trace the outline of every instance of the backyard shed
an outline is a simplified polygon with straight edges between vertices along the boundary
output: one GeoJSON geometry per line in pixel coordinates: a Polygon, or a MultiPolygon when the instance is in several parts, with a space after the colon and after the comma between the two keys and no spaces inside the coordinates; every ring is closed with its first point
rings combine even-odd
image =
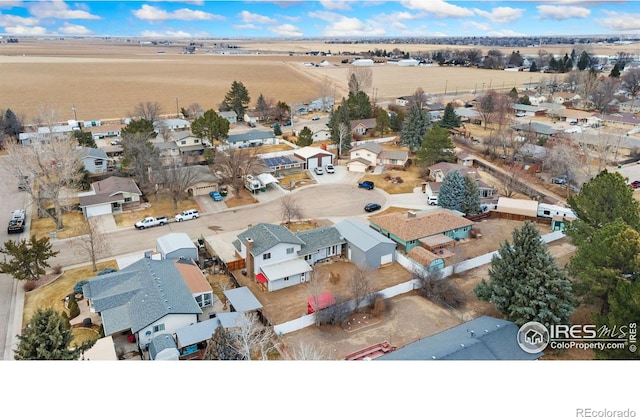
{"type": "Polygon", "coordinates": [[[519,219],[526,217],[531,217],[536,218],[537,214],[538,202],[534,200],[516,199],[503,197],[499,197],[496,209],[493,211],[500,213],[500,217],[519,219]]]}
{"type": "Polygon", "coordinates": [[[179,352],[175,341],[171,335],[167,334],[163,334],[153,338],[149,345],[149,355],[151,360],[179,360],[179,352]]]}
{"type": "Polygon", "coordinates": [[[331,292],[324,292],[314,296],[308,297],[307,302],[308,308],[307,313],[312,314],[315,312],[330,306],[336,303],[336,301],[331,292]]]}
{"type": "Polygon", "coordinates": [[[369,268],[376,269],[382,266],[393,263],[395,260],[396,243],[390,239],[378,233],[363,223],[355,220],[346,219],[341,221],[334,226],[346,241],[347,258],[357,265],[364,265],[369,268]]]}
{"type": "Polygon", "coordinates": [[[170,233],[160,237],[156,241],[156,250],[161,253],[163,259],[175,259],[186,258],[196,260],[198,259],[198,249],[189,236],[185,233],[170,233]]]}

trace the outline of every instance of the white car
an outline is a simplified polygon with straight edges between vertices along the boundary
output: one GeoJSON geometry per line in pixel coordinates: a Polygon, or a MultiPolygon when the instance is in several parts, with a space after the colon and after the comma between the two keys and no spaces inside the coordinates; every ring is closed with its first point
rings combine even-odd
{"type": "Polygon", "coordinates": [[[181,222],[185,220],[190,220],[195,219],[199,217],[199,213],[198,210],[193,209],[191,210],[186,210],[181,213],[180,213],[175,216],[175,221],[177,222],[181,222]]]}
{"type": "Polygon", "coordinates": [[[323,175],[324,171],[323,168],[318,166],[314,168],[314,171],[316,175],[323,175]]]}
{"type": "Polygon", "coordinates": [[[331,174],[335,173],[335,170],[333,165],[331,164],[324,166],[325,171],[329,174],[331,174]]]}

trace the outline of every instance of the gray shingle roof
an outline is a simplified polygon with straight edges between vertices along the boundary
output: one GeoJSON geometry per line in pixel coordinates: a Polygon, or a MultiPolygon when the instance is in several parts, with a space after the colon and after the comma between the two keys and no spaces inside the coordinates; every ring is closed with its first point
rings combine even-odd
{"type": "Polygon", "coordinates": [[[201,314],[202,312],[175,264],[175,260],[152,260],[148,258],[144,258],[119,271],[92,278],[83,288],[83,293],[91,299],[92,306],[102,315],[105,335],[128,329],[135,333],[159,319],[169,314],[201,314]]]}
{"type": "Polygon", "coordinates": [[[228,143],[232,143],[250,141],[259,141],[271,138],[275,138],[274,133],[270,130],[267,131],[263,130],[259,130],[253,129],[244,133],[229,135],[227,141],[228,143]]]}
{"type": "Polygon", "coordinates": [[[515,323],[486,316],[482,316],[432,336],[421,339],[378,358],[376,360],[535,360],[544,354],[529,354],[522,350],[517,342],[518,327],[515,323]]]}
{"type": "MultiPolygon", "coordinates": [[[[303,245],[306,242],[304,242],[292,232],[284,226],[264,223],[260,223],[256,225],[238,235],[238,239],[244,243],[248,237],[254,240],[254,245],[250,252],[255,256],[256,256],[268,250],[279,243],[287,243],[303,245]]],[[[234,242],[234,246],[239,249],[238,243],[234,242]]]]}
{"type": "Polygon", "coordinates": [[[220,320],[217,318],[214,318],[206,320],[176,330],[176,336],[178,347],[183,348],[210,339],[217,328],[220,327],[220,320]]]}
{"type": "Polygon", "coordinates": [[[359,248],[363,251],[367,251],[381,243],[390,244],[396,246],[395,242],[372,229],[368,226],[356,220],[345,219],[334,225],[334,226],[345,239],[352,245],[359,248]]]}
{"type": "Polygon", "coordinates": [[[166,349],[177,349],[176,343],[172,336],[168,334],[164,334],[157,336],[152,339],[149,345],[149,353],[151,358],[155,359],[158,354],[159,353],[166,349]]]}
{"type": "Polygon", "coordinates": [[[334,227],[321,227],[305,231],[297,232],[296,236],[300,238],[304,243],[303,247],[298,253],[299,256],[304,256],[310,253],[312,253],[320,249],[345,243],[345,241],[338,230],[334,227]]]}
{"type": "Polygon", "coordinates": [[[80,155],[81,159],[88,158],[107,160],[108,158],[107,154],[106,153],[102,148],[83,147],[80,151],[80,155]]]}
{"type": "Polygon", "coordinates": [[[233,307],[236,312],[242,312],[251,311],[259,309],[263,307],[257,298],[256,298],[248,287],[240,287],[232,289],[223,291],[225,296],[233,307]]]}
{"type": "Polygon", "coordinates": [[[552,135],[559,132],[559,130],[553,128],[545,124],[539,122],[535,122],[531,121],[533,122],[519,124],[512,126],[514,130],[519,131],[529,131],[534,132],[538,134],[548,135],[552,135]]]}

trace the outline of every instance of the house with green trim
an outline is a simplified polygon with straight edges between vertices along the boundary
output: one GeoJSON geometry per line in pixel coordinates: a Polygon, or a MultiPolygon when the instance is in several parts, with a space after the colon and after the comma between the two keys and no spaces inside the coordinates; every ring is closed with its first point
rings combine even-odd
{"type": "Polygon", "coordinates": [[[398,250],[402,249],[406,254],[415,247],[422,246],[431,251],[439,251],[449,246],[454,246],[457,241],[468,238],[472,228],[473,222],[454,212],[443,208],[432,210],[427,210],[419,212],[410,211],[405,214],[399,213],[393,213],[370,218],[370,227],[397,243],[398,250]]]}

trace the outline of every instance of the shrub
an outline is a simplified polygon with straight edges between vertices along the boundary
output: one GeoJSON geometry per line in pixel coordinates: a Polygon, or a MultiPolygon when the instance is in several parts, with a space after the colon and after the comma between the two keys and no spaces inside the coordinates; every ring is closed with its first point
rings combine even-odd
{"type": "Polygon", "coordinates": [[[25,292],[29,292],[35,289],[37,285],[36,281],[28,280],[26,281],[25,281],[23,285],[23,289],[25,292]]]}
{"type": "Polygon", "coordinates": [[[107,267],[108,268],[105,268],[100,271],[99,271],[97,275],[103,275],[114,272],[118,272],[115,269],[107,267]]]}
{"type": "Polygon", "coordinates": [[[69,298],[68,306],[69,312],[69,318],[72,319],[79,316],[80,312],[80,310],[74,295],[72,294],[69,298]]]}
{"type": "Polygon", "coordinates": [[[422,277],[418,277],[422,284],[422,285],[417,291],[420,295],[432,301],[437,304],[447,307],[458,308],[463,306],[466,302],[467,296],[454,281],[446,278],[442,279],[439,273],[432,273],[422,277]]]}
{"type": "Polygon", "coordinates": [[[82,294],[82,287],[90,281],[86,280],[80,280],[75,284],[73,288],[74,294],[82,294]]]}
{"type": "Polygon", "coordinates": [[[403,183],[403,181],[402,177],[398,176],[397,176],[395,180],[397,184],[403,183]]]}
{"type": "Polygon", "coordinates": [[[389,299],[385,298],[382,294],[377,293],[372,296],[371,309],[372,314],[377,317],[382,316],[385,312],[389,311],[391,307],[391,303],[389,299]]]}
{"type": "Polygon", "coordinates": [[[54,274],[58,275],[62,273],[62,265],[55,265],[52,270],[54,274]]]}

